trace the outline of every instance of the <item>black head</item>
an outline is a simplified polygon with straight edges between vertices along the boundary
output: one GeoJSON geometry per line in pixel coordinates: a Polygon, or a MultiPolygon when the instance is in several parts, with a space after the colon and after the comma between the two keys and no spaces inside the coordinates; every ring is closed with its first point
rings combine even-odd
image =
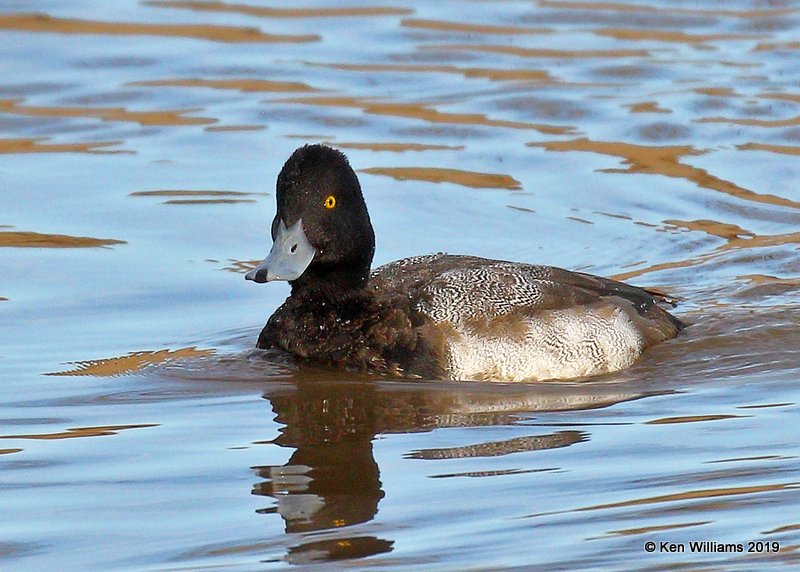
{"type": "MultiPolygon", "coordinates": [[[[307,145],[296,150],[286,162],[277,178],[277,212],[272,224],[273,252],[249,278],[262,282],[272,279],[289,279],[294,292],[298,289],[312,289],[324,292],[333,297],[364,286],[368,278],[375,247],[374,234],[357,177],[344,154],[325,145],[307,145]],[[268,277],[269,262],[280,242],[287,234],[300,235],[301,250],[306,243],[313,251],[313,257],[306,268],[285,276],[268,277]],[[298,220],[302,225],[293,229],[298,220]]],[[[293,238],[283,247],[288,257],[298,249],[293,238]]]]}

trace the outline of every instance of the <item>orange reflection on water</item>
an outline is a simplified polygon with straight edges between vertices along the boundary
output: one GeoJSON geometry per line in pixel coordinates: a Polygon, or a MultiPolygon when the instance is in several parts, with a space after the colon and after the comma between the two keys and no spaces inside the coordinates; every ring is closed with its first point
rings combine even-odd
{"type": "Polygon", "coordinates": [[[473,188],[499,188],[513,190],[521,189],[521,183],[509,175],[502,174],[484,173],[444,168],[420,167],[373,167],[359,170],[365,173],[388,176],[400,181],[407,180],[416,180],[437,183],[445,182],[473,188]]]}
{"type": "Polygon", "coordinates": [[[48,138],[38,138],[0,139],[0,154],[54,153],[74,153],[107,154],[133,153],[132,151],[122,150],[110,150],[105,148],[115,146],[122,143],[118,141],[104,142],[76,143],[46,143],[48,138]]]}
{"type": "Polygon", "coordinates": [[[746,34],[688,34],[684,32],[676,31],[635,29],[608,29],[594,30],[593,33],[600,36],[611,37],[619,40],[638,41],[654,41],[674,43],[697,44],[703,44],[708,42],[744,40],[758,38],[762,36],[746,34]]]}
{"type": "Polygon", "coordinates": [[[485,53],[502,54],[528,58],[567,59],[614,59],[644,57],[650,56],[650,52],[644,49],[608,50],[595,49],[577,50],[568,50],[544,48],[529,48],[516,46],[500,45],[447,44],[446,45],[426,46],[429,50],[456,51],[472,51],[485,53]]]}
{"type": "Polygon", "coordinates": [[[238,13],[252,16],[278,18],[315,18],[338,17],[371,16],[404,15],[414,13],[411,9],[387,6],[363,6],[324,8],[280,8],[214,1],[168,0],[150,0],[142,3],[149,6],[200,11],[238,13]]]}
{"type": "Polygon", "coordinates": [[[785,119],[770,120],[751,118],[731,118],[719,116],[715,117],[702,118],[694,120],[697,123],[721,123],[734,125],[764,127],[769,128],[791,127],[800,125],[800,115],[785,119]]]}
{"type": "Polygon", "coordinates": [[[757,143],[748,143],[735,146],[740,150],[748,150],[772,152],[773,153],[789,155],[800,155],[800,147],[794,146],[757,143]]]}
{"type": "MultiPolygon", "coordinates": [[[[751,295],[755,294],[766,295],[797,291],[800,286],[800,277],[796,278],[784,278],[761,274],[743,274],[736,277],[738,281],[744,282],[752,286],[748,291],[751,295]]],[[[793,403],[779,403],[777,404],[754,405],[748,406],[740,406],[739,409],[750,409],[774,407],[781,407],[789,405],[793,405],[793,403]]]]}
{"type": "Polygon", "coordinates": [[[791,102],[800,103],[800,94],[789,93],[781,92],[770,92],[766,93],[761,93],[758,97],[766,99],[772,99],[791,102]]]}
{"type": "MultiPolygon", "coordinates": [[[[692,231],[698,231],[725,239],[725,243],[706,253],[676,261],[659,263],[627,272],[615,274],[614,279],[623,281],[646,274],[663,270],[692,267],[718,258],[731,251],[749,249],[770,247],[800,243],[800,232],[775,235],[757,235],[733,225],[709,220],[685,221],[670,220],[664,222],[676,228],[685,228],[692,231]]],[[[777,278],[774,283],[779,284],[784,282],[777,278]]],[[[791,280],[786,284],[793,285],[791,280]]]]}
{"type": "Polygon", "coordinates": [[[513,26],[492,25],[480,24],[472,24],[460,22],[424,19],[406,18],[401,21],[401,25],[412,28],[451,32],[459,32],[471,34],[523,35],[528,35],[548,33],[552,33],[551,29],[517,27],[513,26]]]}
{"type": "Polygon", "coordinates": [[[0,231],[0,247],[57,248],[81,248],[104,247],[116,244],[125,244],[126,241],[114,239],[106,239],[55,234],[44,234],[35,232],[23,231],[0,231]]]}
{"type": "Polygon", "coordinates": [[[241,92],[271,92],[282,93],[305,92],[315,92],[319,90],[301,82],[295,82],[255,79],[249,78],[227,79],[220,79],[216,80],[199,78],[176,78],[172,79],[152,80],[131,82],[126,85],[133,86],[158,87],[164,86],[169,87],[200,87],[224,90],[237,90],[241,92]]]}
{"type": "Polygon", "coordinates": [[[543,7],[563,9],[609,11],[636,13],[677,14],[683,14],[701,16],[715,16],[748,19],[756,19],[773,17],[792,14],[799,11],[795,8],[786,8],[755,10],[731,10],[719,9],[683,8],[672,6],[666,8],[642,4],[633,4],[609,2],[589,2],[557,0],[540,0],[539,4],[543,7]]]}
{"type": "Polygon", "coordinates": [[[733,89],[725,87],[704,87],[700,88],[696,88],[691,91],[702,95],[706,95],[714,97],[728,97],[739,96],[733,89]]]}
{"type": "Polygon", "coordinates": [[[630,109],[631,113],[655,113],[668,114],[672,113],[672,110],[660,107],[656,101],[645,101],[638,103],[631,104],[624,106],[630,109]]]}
{"type": "Polygon", "coordinates": [[[355,149],[375,151],[396,152],[400,153],[411,151],[415,152],[433,150],[462,150],[466,147],[462,145],[456,146],[431,144],[409,143],[368,143],[346,142],[340,142],[338,143],[327,143],[330,145],[334,145],[338,148],[343,149],[355,149]]]}
{"type": "Polygon", "coordinates": [[[740,229],[734,225],[719,223],[712,221],[681,221],[671,220],[666,222],[675,226],[704,232],[727,239],[727,243],[715,249],[712,253],[730,250],[758,248],[796,244],[800,243],[800,232],[771,235],[759,235],[740,229]]]}
{"type": "Polygon", "coordinates": [[[317,97],[291,98],[278,100],[274,103],[290,103],[328,107],[357,108],[368,114],[402,117],[416,119],[432,123],[485,126],[519,129],[531,129],[550,134],[565,134],[574,131],[573,127],[536,124],[514,121],[489,119],[483,114],[442,112],[421,103],[402,103],[377,101],[354,97],[317,97]]]}
{"type": "Polygon", "coordinates": [[[248,28],[203,24],[154,24],[119,22],[105,22],[90,20],[59,18],[39,13],[20,13],[18,14],[0,14],[0,29],[47,33],[122,36],[159,36],[193,38],[228,43],[314,42],[321,38],[316,34],[304,35],[279,35],[267,34],[255,28],[248,28]]]}
{"type": "Polygon", "coordinates": [[[555,81],[548,71],[528,68],[524,69],[511,69],[476,67],[460,67],[449,65],[410,64],[353,64],[304,62],[308,65],[348,71],[357,71],[370,73],[379,72],[412,73],[410,74],[423,73],[457,74],[467,78],[481,78],[496,81],[524,81],[551,82],[555,81]]]}
{"type": "Polygon", "coordinates": [[[139,371],[153,364],[173,362],[181,359],[212,356],[215,352],[214,350],[199,350],[192,346],[175,350],[143,351],[130,353],[124,356],[109,358],[71,362],[76,368],[64,371],[47,373],[44,375],[57,376],[94,376],[105,377],[121,375],[139,371]]]}
{"type": "Polygon", "coordinates": [[[774,195],[757,193],[715,176],[703,169],[680,162],[681,157],[703,155],[705,152],[688,145],[678,146],[651,146],[620,142],[594,141],[586,138],[564,141],[532,142],[526,145],[533,147],[542,147],[549,151],[564,152],[573,151],[590,152],[623,158],[623,164],[628,165],[627,169],[602,169],[601,172],[612,173],[633,173],[656,174],[669,177],[685,179],[694,183],[701,187],[713,190],[745,200],[793,208],[800,208],[800,203],[795,201],[774,195]]]}
{"type": "Polygon", "coordinates": [[[204,127],[204,131],[215,132],[235,132],[254,131],[258,131],[266,129],[266,125],[225,125],[221,126],[210,126],[204,127]]]}
{"type": "Polygon", "coordinates": [[[124,108],[82,107],[52,107],[23,105],[17,100],[0,100],[0,113],[8,113],[29,116],[60,117],[90,117],[113,122],[133,122],[145,126],[153,126],[203,125],[215,123],[217,119],[205,117],[187,117],[183,114],[199,111],[197,109],[146,111],[130,111],[124,108]]]}
{"type": "Polygon", "coordinates": [[[70,428],[62,432],[37,434],[1,435],[0,439],[21,439],[44,440],[55,440],[77,438],[115,435],[121,430],[155,427],[159,424],[132,424],[130,425],[118,425],[102,426],[79,428],[70,428]]]}
{"type": "Polygon", "coordinates": [[[704,219],[692,221],[684,221],[669,219],[664,221],[665,224],[674,226],[676,228],[683,228],[693,231],[699,231],[731,241],[738,238],[745,238],[752,239],[755,234],[742,228],[735,224],[725,223],[704,219]]]}
{"type": "Polygon", "coordinates": [[[792,41],[790,42],[771,42],[759,43],[756,47],[754,51],[758,52],[771,51],[792,51],[800,49],[800,42],[796,41],[792,41]]]}

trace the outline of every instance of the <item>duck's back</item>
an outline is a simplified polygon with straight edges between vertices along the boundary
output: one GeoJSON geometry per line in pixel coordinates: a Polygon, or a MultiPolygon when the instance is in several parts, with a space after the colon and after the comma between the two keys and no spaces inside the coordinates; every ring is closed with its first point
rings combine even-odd
{"type": "Polygon", "coordinates": [[[404,259],[379,267],[372,272],[369,287],[378,299],[397,300],[399,296],[406,299],[417,316],[414,322],[422,325],[419,342],[429,347],[425,354],[440,361],[439,367],[451,378],[509,381],[579,377],[618,370],[628,366],[649,346],[675,336],[683,326],[681,322],[659,307],[654,297],[642,289],[611,280],[552,267],[506,262],[475,257],[438,254],[404,259]]]}

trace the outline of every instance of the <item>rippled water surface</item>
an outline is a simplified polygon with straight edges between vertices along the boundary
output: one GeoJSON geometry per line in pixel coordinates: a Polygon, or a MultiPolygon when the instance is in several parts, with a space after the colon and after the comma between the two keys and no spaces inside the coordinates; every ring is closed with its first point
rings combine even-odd
{"type": "Polygon", "coordinates": [[[15,569],[281,569],[314,565],[382,569],[608,568],[749,570],[800,565],[800,447],[798,443],[800,284],[800,5],[791,1],[593,1],[315,2],[136,0],[60,2],[0,0],[0,567],[15,569]],[[288,293],[287,285],[245,283],[241,276],[269,249],[275,175],[293,149],[307,142],[327,142],[347,152],[361,179],[377,235],[376,264],[415,254],[443,251],[558,265],[659,288],[681,299],[675,313],[692,324],[681,337],[651,350],[628,371],[585,381],[525,384],[400,382],[310,367],[252,349],[260,327],[288,293]],[[691,540],[743,546],[744,552],[690,549],[691,540]]]}

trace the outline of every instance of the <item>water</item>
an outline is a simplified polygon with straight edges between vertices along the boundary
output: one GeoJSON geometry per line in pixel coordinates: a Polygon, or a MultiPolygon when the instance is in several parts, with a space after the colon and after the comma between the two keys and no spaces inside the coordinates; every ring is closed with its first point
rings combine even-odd
{"type": "Polygon", "coordinates": [[[0,567],[11,569],[281,569],[308,566],[458,570],[512,567],[630,569],[792,567],[800,558],[798,411],[800,246],[798,32],[800,9],[794,2],[482,2],[300,3],[288,8],[267,2],[31,2],[0,2],[0,333],[0,567]],[[438,251],[559,265],[656,287],[682,299],[675,313],[692,325],[680,338],[653,349],[627,371],[586,381],[526,384],[400,382],[316,368],[252,350],[259,329],[288,292],[286,285],[255,286],[241,275],[268,251],[275,176],[292,150],[306,142],[327,142],[345,150],[361,179],[378,240],[375,263],[438,251]],[[692,540],[742,545],[743,552],[691,551],[692,540]]]}

